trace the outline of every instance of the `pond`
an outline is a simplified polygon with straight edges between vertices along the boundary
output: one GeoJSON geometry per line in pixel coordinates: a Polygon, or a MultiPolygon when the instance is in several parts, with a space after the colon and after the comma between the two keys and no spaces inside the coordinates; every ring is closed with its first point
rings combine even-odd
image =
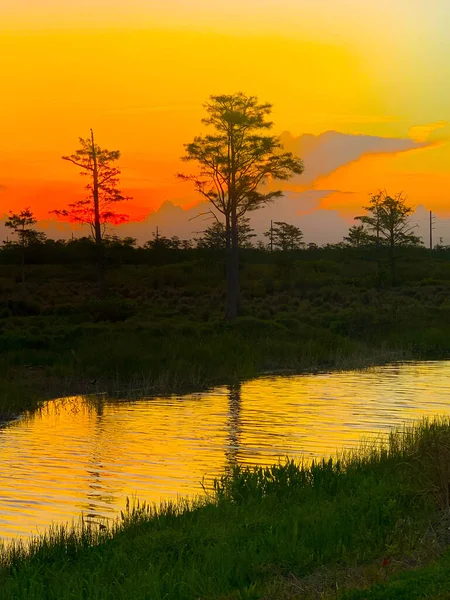
{"type": "Polygon", "coordinates": [[[118,400],[75,397],[49,401],[39,412],[25,416],[0,430],[0,538],[7,540],[41,532],[52,523],[68,523],[82,515],[93,522],[112,517],[124,508],[127,497],[159,503],[161,500],[202,493],[201,481],[219,475],[231,464],[271,464],[286,456],[300,459],[333,455],[337,450],[357,446],[361,439],[387,432],[392,427],[421,417],[450,414],[450,362],[441,361],[386,366],[360,371],[288,376],[266,376],[231,387],[223,387],[199,394],[134,400],[118,400]]]}

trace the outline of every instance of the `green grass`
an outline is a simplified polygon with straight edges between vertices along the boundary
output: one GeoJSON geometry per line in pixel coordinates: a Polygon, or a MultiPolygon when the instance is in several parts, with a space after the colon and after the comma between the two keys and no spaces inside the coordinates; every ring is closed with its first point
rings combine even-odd
{"type": "MultiPolygon", "coordinates": [[[[0,558],[0,587],[2,598],[18,600],[86,600],[145,600],[243,600],[326,597],[366,598],[364,595],[344,596],[353,588],[384,581],[383,561],[415,560],[419,565],[443,553],[443,538],[440,533],[448,529],[448,476],[450,468],[450,421],[446,419],[421,424],[392,433],[385,445],[366,445],[337,459],[304,466],[289,461],[269,468],[235,468],[216,481],[208,497],[193,503],[167,504],[156,510],[143,504],[131,507],[114,526],[102,531],[95,531],[86,527],[58,528],[35,540],[28,549],[21,546],[3,549],[0,558]]],[[[425,569],[423,582],[418,577],[413,585],[423,592],[431,572],[425,569]]],[[[442,586],[449,584],[442,572],[442,586]]]]}
{"type": "Polygon", "coordinates": [[[112,267],[106,272],[107,298],[97,299],[94,269],[85,265],[33,265],[28,267],[25,287],[18,283],[19,271],[14,265],[0,265],[0,412],[10,416],[34,406],[44,398],[76,393],[142,389],[149,393],[189,391],[251,377],[265,370],[288,369],[299,371],[323,368],[351,368],[405,358],[441,358],[450,355],[450,272],[447,255],[411,250],[399,264],[400,285],[392,289],[383,279],[380,287],[374,261],[355,252],[325,250],[282,256],[251,252],[243,253],[241,274],[242,294],[241,316],[233,325],[223,322],[224,292],[224,268],[219,257],[188,253],[179,263],[112,267]]]}
{"type": "Polygon", "coordinates": [[[419,568],[401,573],[391,577],[384,583],[378,583],[366,589],[350,592],[344,595],[343,600],[417,600],[425,598],[432,600],[447,600],[450,596],[450,552],[446,552],[442,557],[426,567],[419,568]]]}

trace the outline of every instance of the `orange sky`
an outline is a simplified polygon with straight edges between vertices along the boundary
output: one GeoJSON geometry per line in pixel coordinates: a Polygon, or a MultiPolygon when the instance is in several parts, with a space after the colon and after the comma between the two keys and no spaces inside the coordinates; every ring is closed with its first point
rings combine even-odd
{"type": "Polygon", "coordinates": [[[330,131],[378,138],[355,158],[346,148],[354,142],[347,136],[337,145],[326,137],[320,155],[305,155],[305,182],[291,182],[284,187],[293,190],[334,190],[316,205],[336,210],[347,217],[359,213],[369,194],[379,188],[405,192],[413,205],[422,204],[444,216],[450,214],[449,133],[450,80],[446,58],[450,45],[444,24],[449,22],[450,6],[446,0],[396,0],[394,7],[386,0],[360,2],[356,0],[246,0],[188,1],[104,0],[3,0],[0,7],[0,66],[2,74],[0,164],[0,213],[30,205],[41,219],[48,219],[48,212],[82,196],[84,181],[77,175],[77,169],[59,157],[74,152],[79,136],[86,136],[93,126],[100,146],[121,150],[122,188],[134,198],[127,207],[134,218],[142,218],[168,200],[186,208],[199,200],[189,186],[176,181],[175,173],[187,166],[180,162],[184,144],[201,132],[202,105],[210,94],[242,91],[274,104],[275,133],[289,132],[293,138],[330,131]],[[411,139],[411,148],[386,147],[379,138],[411,139]],[[328,152],[349,158],[330,173],[326,167],[328,152]]]}

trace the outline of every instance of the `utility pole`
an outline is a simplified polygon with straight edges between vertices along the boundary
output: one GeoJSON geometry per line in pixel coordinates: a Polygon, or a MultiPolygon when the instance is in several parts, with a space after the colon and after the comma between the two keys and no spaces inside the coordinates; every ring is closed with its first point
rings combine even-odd
{"type": "Polygon", "coordinates": [[[273,222],[271,219],[270,234],[270,251],[273,252],[273,222]]]}
{"type": "Polygon", "coordinates": [[[156,226],[156,232],[155,239],[158,240],[159,238],[159,228],[160,227],[156,226]]]}

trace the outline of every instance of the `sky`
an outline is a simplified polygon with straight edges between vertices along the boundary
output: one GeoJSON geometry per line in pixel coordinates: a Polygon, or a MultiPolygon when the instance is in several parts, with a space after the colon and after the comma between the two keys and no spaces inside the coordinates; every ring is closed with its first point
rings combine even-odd
{"type": "Polygon", "coordinates": [[[202,212],[200,199],[189,185],[178,180],[175,173],[195,168],[180,161],[186,143],[205,131],[203,106],[211,94],[243,92],[273,104],[274,134],[281,135],[286,148],[304,158],[305,174],[281,185],[287,196],[254,219],[279,218],[280,213],[305,229],[308,222],[322,221],[328,236],[335,237],[349,226],[371,194],[382,188],[393,194],[403,191],[412,206],[434,211],[443,223],[450,215],[450,66],[450,37],[446,34],[450,16],[450,2],[444,0],[207,0],[2,0],[0,4],[0,70],[3,79],[0,100],[0,215],[30,206],[47,229],[54,227],[49,211],[84,197],[84,181],[74,166],[60,158],[77,150],[79,137],[86,137],[92,127],[100,146],[121,151],[122,189],[133,198],[126,207],[134,222],[126,230],[148,239],[159,220],[169,236],[174,230],[171,213],[186,217],[179,233],[189,235],[193,227],[187,216],[193,211],[202,212]]]}

